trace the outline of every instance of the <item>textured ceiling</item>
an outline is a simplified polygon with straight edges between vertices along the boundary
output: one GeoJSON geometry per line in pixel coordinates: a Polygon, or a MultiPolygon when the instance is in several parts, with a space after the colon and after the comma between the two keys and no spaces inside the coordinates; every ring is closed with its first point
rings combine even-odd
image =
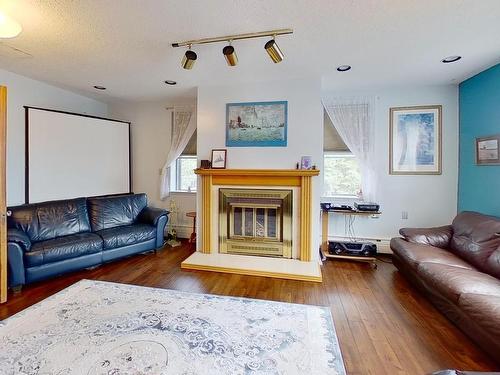
{"type": "Polygon", "coordinates": [[[456,83],[500,61],[500,0],[190,0],[82,0],[10,1],[0,1],[0,6],[23,25],[24,30],[18,38],[0,42],[0,67],[21,74],[102,99],[148,100],[173,97],[193,97],[197,86],[314,77],[321,77],[324,90],[352,89],[388,85],[456,83]],[[234,42],[240,65],[232,68],[226,65],[221,53],[223,44],[197,46],[198,60],[192,71],[184,71],[179,65],[184,49],[169,46],[174,41],[264,30],[292,27],[295,34],[278,38],[278,42],[287,57],[281,64],[272,64],[263,48],[266,39],[234,42]],[[456,64],[442,64],[439,59],[456,53],[464,57],[456,64]],[[345,73],[336,72],[335,67],[342,64],[352,65],[352,70],[345,73]],[[96,84],[106,86],[108,90],[99,94],[91,87],[96,84]],[[166,78],[180,82],[177,86],[167,86],[162,83],[166,78]]]}

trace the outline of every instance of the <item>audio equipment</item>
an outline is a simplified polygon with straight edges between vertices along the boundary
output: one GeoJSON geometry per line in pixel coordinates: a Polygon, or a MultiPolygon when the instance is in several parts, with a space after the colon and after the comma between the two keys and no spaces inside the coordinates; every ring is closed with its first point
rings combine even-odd
{"type": "Polygon", "coordinates": [[[331,203],[320,203],[321,209],[324,211],[332,211],[336,210],[345,211],[352,211],[353,209],[351,206],[347,205],[339,205],[331,203]]]}
{"type": "Polygon", "coordinates": [[[369,242],[361,242],[339,241],[328,241],[328,250],[330,254],[335,255],[344,255],[364,257],[373,257],[377,255],[377,248],[376,244],[369,242]]]}
{"type": "Polygon", "coordinates": [[[378,212],[380,208],[379,204],[375,203],[367,202],[354,202],[354,206],[356,210],[361,211],[374,212],[378,212]]]}

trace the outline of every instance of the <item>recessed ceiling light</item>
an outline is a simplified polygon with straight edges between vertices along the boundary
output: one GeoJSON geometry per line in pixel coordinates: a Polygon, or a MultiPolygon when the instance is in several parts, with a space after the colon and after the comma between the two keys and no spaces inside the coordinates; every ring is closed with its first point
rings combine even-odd
{"type": "Polygon", "coordinates": [[[164,83],[168,85],[176,85],[177,83],[176,81],[172,80],[165,80],[164,83]]]}
{"type": "Polygon", "coordinates": [[[98,90],[106,90],[106,87],[97,85],[94,85],[93,87],[98,90]]]}
{"type": "Polygon", "coordinates": [[[456,55],[454,56],[449,56],[441,60],[442,63],[452,63],[457,61],[461,59],[463,57],[456,55]]]}
{"type": "Polygon", "coordinates": [[[340,72],[344,72],[350,70],[351,68],[351,66],[349,65],[341,65],[336,68],[336,70],[340,72]]]}

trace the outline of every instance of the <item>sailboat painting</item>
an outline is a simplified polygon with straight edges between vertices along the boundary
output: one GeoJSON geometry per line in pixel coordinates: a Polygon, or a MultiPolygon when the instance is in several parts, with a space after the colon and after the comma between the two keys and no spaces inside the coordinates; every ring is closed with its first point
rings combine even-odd
{"type": "Polygon", "coordinates": [[[287,101],[274,101],[272,102],[227,103],[226,108],[226,147],[287,147],[287,101]]]}

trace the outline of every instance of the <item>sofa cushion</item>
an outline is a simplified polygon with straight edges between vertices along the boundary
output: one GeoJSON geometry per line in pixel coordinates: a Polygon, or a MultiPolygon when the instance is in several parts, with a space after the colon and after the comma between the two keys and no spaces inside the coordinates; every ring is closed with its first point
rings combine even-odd
{"type": "Polygon", "coordinates": [[[395,238],[391,240],[391,248],[393,252],[405,261],[408,265],[414,269],[416,269],[419,264],[423,262],[451,265],[468,269],[474,269],[474,267],[447,250],[432,246],[412,243],[400,238],[395,238]]]}
{"type": "Polygon", "coordinates": [[[409,242],[416,243],[433,246],[441,248],[448,248],[453,232],[452,225],[447,225],[445,226],[429,228],[400,228],[399,233],[409,242]]]}
{"type": "Polygon", "coordinates": [[[38,242],[32,245],[31,251],[25,253],[24,258],[27,267],[31,267],[78,257],[85,255],[101,252],[103,248],[103,241],[98,235],[91,233],[80,233],[72,235],[61,237],[54,239],[38,242]]]}
{"type": "Polygon", "coordinates": [[[16,228],[21,230],[26,233],[32,242],[49,240],[58,237],[81,233],[90,231],[90,226],[85,198],[80,198],[76,199],[45,202],[25,205],[8,208],[12,213],[8,220],[8,224],[9,228],[16,228]]]}
{"type": "Polygon", "coordinates": [[[110,228],[95,232],[102,237],[104,249],[112,249],[142,242],[156,238],[156,227],[146,224],[137,224],[133,225],[110,228]]]}
{"type": "Polygon", "coordinates": [[[137,220],[139,214],[147,205],[147,198],[145,194],[132,194],[128,195],[112,196],[106,197],[88,198],[87,203],[92,231],[96,232],[105,229],[134,224],[133,223],[137,220]]]}
{"type": "Polygon", "coordinates": [[[490,257],[500,246],[500,219],[495,217],[467,211],[457,215],[453,222],[453,235],[450,244],[451,250],[460,257],[469,262],[482,271],[492,274],[491,268],[494,264],[487,264],[490,257]]]}
{"type": "Polygon", "coordinates": [[[488,295],[500,295],[500,280],[479,271],[441,264],[421,262],[416,270],[421,277],[430,287],[435,289],[439,293],[452,302],[457,303],[461,295],[465,293],[472,293],[488,295]]]}
{"type": "Polygon", "coordinates": [[[485,272],[499,279],[500,279],[500,247],[490,255],[487,259],[484,265],[484,268],[485,272]]]}
{"type": "Polygon", "coordinates": [[[489,295],[470,293],[465,293],[460,296],[458,303],[460,307],[475,323],[481,327],[492,336],[497,338],[500,343],[500,289],[496,295],[487,294],[489,295]]]}

